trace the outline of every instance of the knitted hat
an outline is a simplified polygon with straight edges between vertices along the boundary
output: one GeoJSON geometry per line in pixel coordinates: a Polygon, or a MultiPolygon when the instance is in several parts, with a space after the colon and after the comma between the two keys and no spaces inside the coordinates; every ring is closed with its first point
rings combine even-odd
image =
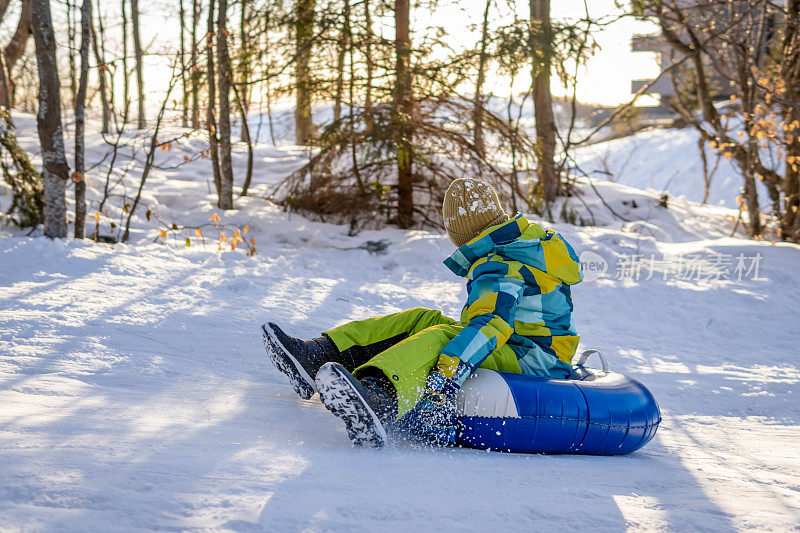
{"type": "Polygon", "coordinates": [[[508,216],[502,207],[496,192],[489,183],[482,180],[472,179],[455,179],[445,193],[442,211],[445,227],[452,242],[459,248],[479,235],[482,231],[491,226],[499,224],[508,220],[508,216]]]}

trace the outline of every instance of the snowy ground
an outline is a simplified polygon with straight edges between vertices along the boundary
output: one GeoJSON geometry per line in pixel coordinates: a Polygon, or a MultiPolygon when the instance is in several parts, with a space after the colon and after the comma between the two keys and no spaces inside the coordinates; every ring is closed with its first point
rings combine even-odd
{"type": "MultiPolygon", "coordinates": [[[[703,168],[698,144],[699,134],[692,128],[677,129],[647,129],[630,136],[591,145],[579,149],[576,157],[584,171],[597,178],[659,192],[666,192],[675,197],[681,196],[695,202],[702,202],[704,197],[703,168]]],[[[714,150],[705,145],[710,183],[707,202],[712,205],[719,205],[738,209],[737,197],[741,195],[742,179],[738,170],[733,162],[722,157],[714,150]]],[[[762,202],[762,213],[769,213],[768,191],[759,181],[758,187],[762,202]]]]}
{"type": "MultiPolygon", "coordinates": [[[[434,232],[366,231],[349,238],[346,227],[310,222],[256,197],[237,199],[237,211],[220,214],[224,233],[249,225],[258,255],[218,250],[205,160],[170,169],[167,158],[180,160],[203,143],[198,139],[159,156],[166,168],[155,171],[146,188],[146,205],[166,223],[202,227],[206,244],[189,229],[170,232],[163,246],[156,219],[134,218],[133,244],[109,245],[31,238],[5,228],[0,240],[0,530],[141,530],[322,531],[663,530],[688,531],[797,530],[800,522],[800,384],[797,351],[800,250],[794,246],[731,237],[731,211],[674,200],[668,210],[658,206],[658,195],[600,180],[596,186],[622,220],[611,215],[587,186],[581,190],[600,227],[556,226],[578,251],[593,251],[609,269],[603,276],[574,288],[575,320],[584,346],[604,350],[614,367],[651,387],[665,418],[653,443],[626,457],[515,455],[460,449],[430,451],[400,445],[377,451],[351,448],[342,425],[315,399],[300,401],[266,358],[258,335],[261,322],[275,320],[302,337],[343,322],[421,305],[458,314],[465,288],[440,262],[452,249],[446,237],[434,232]],[[391,244],[383,255],[372,255],[358,246],[384,238],[391,244]]],[[[256,192],[299,165],[299,148],[261,146],[256,157],[256,192]]],[[[114,197],[100,224],[105,233],[122,213],[121,198],[114,197]]],[[[23,144],[32,150],[36,143],[31,118],[18,119],[23,144]]],[[[94,136],[89,158],[100,159],[105,150],[94,136]]],[[[135,163],[123,184],[129,189],[137,175],[135,163]]],[[[103,187],[98,174],[89,186],[103,187]]]]}

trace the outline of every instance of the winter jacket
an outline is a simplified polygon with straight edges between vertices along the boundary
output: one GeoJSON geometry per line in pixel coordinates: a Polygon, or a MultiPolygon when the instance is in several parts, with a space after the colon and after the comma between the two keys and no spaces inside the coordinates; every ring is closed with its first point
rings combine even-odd
{"type": "Polygon", "coordinates": [[[571,360],[580,342],[572,321],[573,305],[570,286],[582,280],[580,262],[572,247],[555,231],[530,222],[520,213],[501,225],[492,226],[460,248],[444,261],[445,265],[456,274],[467,278],[468,298],[461,315],[461,323],[466,325],[441,351],[439,368],[451,368],[444,373],[459,385],[497,348],[507,343],[516,353],[523,374],[564,378],[571,373],[571,360]]]}

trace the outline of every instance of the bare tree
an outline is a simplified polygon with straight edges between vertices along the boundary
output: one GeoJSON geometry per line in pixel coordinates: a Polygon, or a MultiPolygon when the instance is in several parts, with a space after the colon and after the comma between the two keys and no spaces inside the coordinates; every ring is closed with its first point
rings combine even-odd
{"type": "Polygon", "coordinates": [[[146,127],[145,103],[143,72],[143,55],[140,36],[139,19],[138,0],[130,0],[133,40],[134,46],[135,62],[137,81],[138,103],[138,119],[137,126],[140,130],[146,127]]]}
{"type": "Polygon", "coordinates": [[[86,188],[85,177],[85,144],[84,140],[85,124],[85,113],[86,95],[88,83],[89,55],[92,27],[92,7],[91,0],[83,0],[81,11],[80,77],[75,104],[75,167],[72,177],[75,187],[75,208],[74,237],[78,239],[84,238],[84,231],[86,212],[85,192],[86,188]]]}
{"type": "Polygon", "coordinates": [[[231,118],[230,101],[231,71],[228,47],[227,12],[227,0],[219,0],[217,28],[217,51],[219,67],[218,79],[219,97],[219,125],[220,175],[219,208],[224,209],[233,209],[233,175],[231,151],[231,118]]]}
{"type": "Polygon", "coordinates": [[[800,126],[796,112],[800,105],[800,51],[796,34],[798,23],[798,3],[793,0],[784,5],[766,0],[741,0],[722,3],[708,2],[688,5],[677,0],[644,2],[645,13],[656,18],[666,41],[690,67],[675,70],[673,76],[675,95],[669,102],[687,123],[693,126],[707,143],[736,164],[743,178],[742,209],[748,213],[748,229],[752,236],[761,236],[765,230],[757,184],[760,180],[768,192],[772,216],[779,222],[778,235],[787,240],[800,240],[800,225],[794,217],[797,185],[797,173],[800,169],[800,126]],[[719,90],[728,90],[731,97],[724,106],[720,101],[719,90]],[[783,175],[772,154],[786,163],[783,175]]]}
{"type": "Polygon", "coordinates": [[[52,23],[49,0],[30,0],[32,11],[32,26],[38,66],[39,80],[37,126],[41,147],[43,163],[42,177],[44,208],[44,235],[53,238],[62,238],[67,236],[67,229],[65,191],[69,170],[65,155],[61,114],[60,86],[56,56],[56,46],[52,23]]]}
{"type": "Polygon", "coordinates": [[[296,7],[296,55],[297,53],[295,78],[296,86],[296,99],[295,118],[296,140],[297,144],[304,145],[309,143],[313,135],[313,121],[311,113],[311,73],[309,67],[313,38],[316,0],[297,0],[296,7]]]}

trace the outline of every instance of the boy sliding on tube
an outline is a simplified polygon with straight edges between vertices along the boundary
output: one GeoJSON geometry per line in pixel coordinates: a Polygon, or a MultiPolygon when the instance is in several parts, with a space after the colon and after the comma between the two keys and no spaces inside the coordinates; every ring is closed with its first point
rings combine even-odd
{"type": "Polygon", "coordinates": [[[581,281],[580,263],[572,247],[557,233],[530,222],[521,213],[511,218],[504,212],[494,189],[485,180],[457,179],[447,189],[443,205],[444,224],[452,242],[459,248],[443,262],[452,272],[467,279],[467,300],[459,321],[447,317],[437,310],[417,308],[385,316],[346,323],[308,341],[290,337],[273,322],[263,326],[265,345],[273,363],[289,378],[295,391],[306,400],[318,391],[323,404],[345,423],[350,440],[358,446],[381,447],[387,442],[387,429],[401,429],[421,440],[434,444],[454,444],[457,431],[456,396],[464,381],[478,368],[558,378],[568,378],[579,339],[572,322],[573,307],[570,286],[581,281]]]}

